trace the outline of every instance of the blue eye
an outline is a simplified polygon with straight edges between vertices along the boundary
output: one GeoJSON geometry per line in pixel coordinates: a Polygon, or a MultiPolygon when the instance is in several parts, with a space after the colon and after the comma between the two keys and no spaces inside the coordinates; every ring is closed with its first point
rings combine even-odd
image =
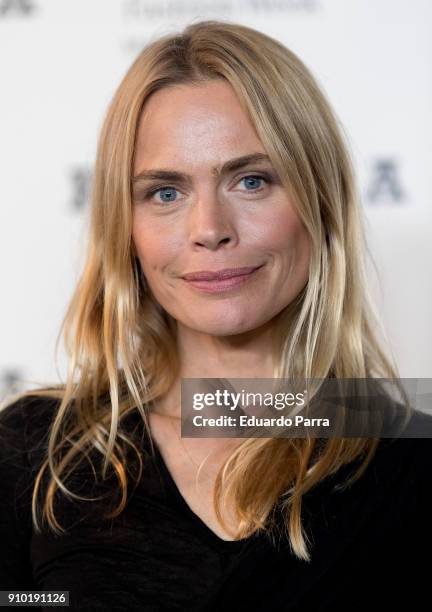
{"type": "Polygon", "coordinates": [[[167,186],[159,189],[153,192],[153,194],[155,194],[159,192],[164,192],[166,193],[161,193],[161,197],[163,202],[170,202],[175,201],[174,198],[174,194],[177,190],[173,187],[171,187],[167,186]],[[168,199],[163,199],[163,195],[166,195],[168,199]]]}
{"type": "Polygon", "coordinates": [[[264,177],[252,175],[250,176],[244,177],[240,180],[242,181],[246,181],[246,185],[249,187],[255,188],[257,187],[256,182],[259,181],[265,181],[264,177]]]}
{"type": "MultiPolygon", "coordinates": [[[[175,197],[178,190],[172,186],[163,186],[151,190],[147,192],[144,199],[148,200],[153,198],[156,194],[160,193],[161,200],[155,202],[158,204],[168,204],[174,202],[178,199],[175,197]]],[[[260,182],[268,184],[272,183],[272,180],[270,176],[248,175],[241,178],[238,182],[246,181],[246,190],[250,192],[261,192],[262,188],[260,182]]]]}

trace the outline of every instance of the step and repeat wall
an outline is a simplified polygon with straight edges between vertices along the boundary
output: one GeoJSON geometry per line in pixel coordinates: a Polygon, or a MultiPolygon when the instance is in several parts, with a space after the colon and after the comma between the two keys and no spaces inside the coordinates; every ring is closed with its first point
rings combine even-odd
{"type": "Polygon", "coordinates": [[[163,34],[177,31],[192,21],[211,19],[235,21],[260,30],[288,45],[308,65],[329,98],[343,126],[355,164],[371,255],[370,278],[371,290],[384,323],[389,350],[397,362],[402,377],[432,377],[432,183],[432,1],[423,0],[214,0],[0,0],[0,252],[2,297],[0,307],[0,399],[16,390],[65,380],[67,360],[61,343],[55,361],[55,344],[64,313],[83,265],[89,190],[98,134],[109,101],[124,74],[145,43],[163,34]]]}

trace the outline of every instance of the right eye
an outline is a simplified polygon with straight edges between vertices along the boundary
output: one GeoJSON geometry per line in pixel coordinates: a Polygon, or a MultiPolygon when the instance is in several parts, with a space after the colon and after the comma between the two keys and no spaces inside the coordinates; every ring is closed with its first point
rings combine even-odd
{"type": "Polygon", "coordinates": [[[169,186],[161,186],[163,187],[158,187],[150,190],[145,194],[144,199],[149,200],[153,198],[158,192],[161,192],[162,201],[156,201],[157,204],[169,203],[177,201],[175,200],[175,193],[179,191],[175,187],[169,186]]]}

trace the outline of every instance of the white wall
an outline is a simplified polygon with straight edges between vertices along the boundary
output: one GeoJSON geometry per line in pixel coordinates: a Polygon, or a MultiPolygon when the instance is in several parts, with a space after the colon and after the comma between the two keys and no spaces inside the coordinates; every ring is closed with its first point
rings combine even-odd
{"type": "Polygon", "coordinates": [[[432,165],[432,92],[431,49],[432,3],[427,0],[375,0],[222,0],[213,2],[188,0],[0,0],[0,253],[2,294],[0,324],[0,397],[12,388],[59,381],[65,374],[65,359],[61,349],[58,372],[54,360],[54,342],[83,260],[86,190],[94,159],[97,136],[106,107],[123,74],[148,40],[202,18],[220,18],[240,22],[268,33],[290,47],[309,66],[328,95],[348,135],[357,170],[370,243],[380,275],[379,283],[371,280],[402,377],[432,377],[432,336],[430,317],[432,310],[432,222],[430,169],[432,165]]]}

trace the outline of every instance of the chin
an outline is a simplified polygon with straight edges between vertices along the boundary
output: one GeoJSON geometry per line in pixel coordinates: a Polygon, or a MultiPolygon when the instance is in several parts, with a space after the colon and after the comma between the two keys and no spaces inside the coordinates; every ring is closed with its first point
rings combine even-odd
{"type": "Polygon", "coordinates": [[[231,320],[227,317],[220,321],[214,319],[207,321],[200,321],[199,316],[195,319],[185,324],[192,329],[198,332],[214,336],[232,336],[247,332],[257,328],[261,325],[256,321],[237,321],[231,320]]]}

